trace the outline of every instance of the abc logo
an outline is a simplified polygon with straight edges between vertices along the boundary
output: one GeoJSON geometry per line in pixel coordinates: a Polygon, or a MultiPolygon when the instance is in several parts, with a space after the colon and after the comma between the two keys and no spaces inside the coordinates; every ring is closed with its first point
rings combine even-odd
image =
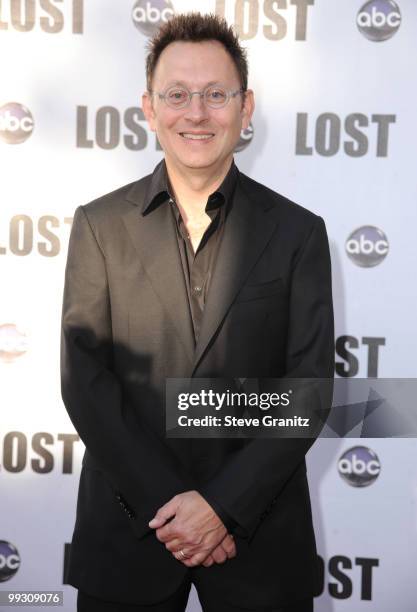
{"type": "Polygon", "coordinates": [[[368,448],[361,446],[356,446],[346,451],[340,458],[338,464],[338,471],[342,478],[348,482],[351,486],[360,487],[368,486],[374,482],[380,473],[381,468],[379,460],[375,452],[368,448]]]}
{"type": "Polygon", "coordinates": [[[240,135],[239,139],[236,145],[234,150],[235,152],[239,152],[246,148],[249,145],[253,138],[254,131],[252,123],[250,123],[249,127],[246,129],[242,129],[240,135]]]}
{"type": "Polygon", "coordinates": [[[18,357],[24,354],[27,350],[27,335],[17,329],[16,325],[12,324],[4,324],[0,326],[0,360],[7,362],[12,362],[18,357]]]}
{"type": "Polygon", "coordinates": [[[28,108],[21,104],[13,102],[0,106],[0,139],[1,139],[8,144],[19,144],[27,140],[33,131],[34,121],[31,113],[28,108]]]}
{"type": "Polygon", "coordinates": [[[398,5],[392,0],[370,0],[363,5],[357,16],[357,25],[360,32],[368,39],[375,42],[384,41],[392,37],[397,31],[401,22],[401,16],[398,5]]]}
{"type": "Polygon", "coordinates": [[[153,36],[162,24],[174,16],[174,10],[170,0],[137,0],[134,5],[132,11],[132,17],[134,25],[144,34],[149,37],[153,36]]]}
{"type": "Polygon", "coordinates": [[[13,545],[8,542],[0,540],[0,582],[4,582],[8,580],[13,577],[19,568],[20,564],[20,558],[19,554],[17,550],[13,545]]]}
{"type": "Polygon", "coordinates": [[[372,267],[381,263],[387,255],[389,248],[388,240],[383,231],[376,227],[372,226],[362,226],[351,233],[345,245],[347,254],[352,261],[357,265],[361,267],[372,267]]]}

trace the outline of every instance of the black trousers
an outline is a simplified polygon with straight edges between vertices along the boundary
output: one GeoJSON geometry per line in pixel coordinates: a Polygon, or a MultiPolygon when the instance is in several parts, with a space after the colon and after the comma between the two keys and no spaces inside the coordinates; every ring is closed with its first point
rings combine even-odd
{"type": "MultiPolygon", "coordinates": [[[[171,596],[162,602],[150,605],[135,605],[104,601],[91,596],[79,590],[77,601],[77,612],[184,612],[186,608],[191,587],[191,580],[187,579],[179,589],[171,596]]],[[[278,608],[244,608],[236,607],[218,600],[214,592],[209,593],[201,589],[201,584],[200,586],[196,580],[195,585],[203,612],[313,612],[313,599],[303,600],[290,605],[278,608]]]]}

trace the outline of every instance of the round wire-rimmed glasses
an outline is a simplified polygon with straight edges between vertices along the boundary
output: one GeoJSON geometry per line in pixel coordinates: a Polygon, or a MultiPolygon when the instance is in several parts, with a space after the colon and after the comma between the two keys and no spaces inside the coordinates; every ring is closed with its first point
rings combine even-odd
{"type": "Polygon", "coordinates": [[[181,109],[190,105],[193,95],[199,95],[208,107],[216,109],[226,106],[230,99],[235,97],[244,91],[243,88],[233,91],[227,90],[220,86],[207,86],[204,90],[192,92],[183,86],[171,86],[164,93],[154,92],[150,92],[151,95],[156,95],[166,103],[170,108],[177,109],[181,109]]]}

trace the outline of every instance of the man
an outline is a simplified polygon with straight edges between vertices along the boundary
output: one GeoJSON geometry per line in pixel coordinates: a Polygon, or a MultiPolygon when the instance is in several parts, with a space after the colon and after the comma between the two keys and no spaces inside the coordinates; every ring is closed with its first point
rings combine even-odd
{"type": "Polygon", "coordinates": [[[78,588],[78,611],[184,611],[191,583],[195,584],[204,612],[273,611],[312,611],[312,597],[317,588],[317,561],[304,456],[313,439],[178,439],[165,437],[165,378],[230,378],[333,377],[333,323],[329,251],[324,220],[238,172],[232,156],[242,129],[248,128],[254,108],[254,94],[247,86],[247,62],[234,32],[218,17],[192,14],[173,17],[151,41],[147,63],[147,91],[141,100],[145,116],[164,150],[164,158],[151,175],[76,209],[69,246],[62,315],[62,393],[66,408],[86,448],[80,480],[76,518],[67,581],[78,588]]]}

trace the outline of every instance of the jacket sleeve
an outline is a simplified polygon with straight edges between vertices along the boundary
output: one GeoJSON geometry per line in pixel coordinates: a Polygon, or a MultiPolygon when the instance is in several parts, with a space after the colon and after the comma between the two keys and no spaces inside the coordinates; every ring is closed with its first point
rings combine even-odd
{"type": "Polygon", "coordinates": [[[88,453],[105,474],[115,493],[115,504],[120,503],[128,513],[134,533],[139,538],[153,531],[147,524],[158,508],[176,494],[192,488],[173,454],[155,435],[139,426],[132,411],[124,399],[119,381],[112,370],[112,332],[109,291],[106,273],[105,257],[90,224],[84,206],[76,208],[69,242],[63,299],[61,341],[61,388],[63,401],[73,424],[85,445],[88,453]]]}
{"type": "MultiPolygon", "coordinates": [[[[229,534],[233,533],[235,528],[237,525],[236,521],[226,512],[224,510],[216,500],[207,496],[207,492],[203,496],[210,505],[220,519],[223,523],[227,530],[229,534]]],[[[196,491],[200,492],[198,486],[196,491]]]]}
{"type": "MultiPolygon", "coordinates": [[[[286,372],[284,378],[313,378],[334,379],[334,330],[331,279],[331,267],[328,241],[324,221],[317,216],[313,226],[293,264],[289,302],[289,320],[286,357],[286,372]]],[[[304,461],[305,455],[313,443],[315,438],[254,438],[228,461],[213,479],[199,488],[201,495],[217,499],[222,508],[239,524],[234,530],[235,535],[251,539],[259,525],[278,500],[283,487],[304,461]]],[[[331,406],[331,392],[320,405],[327,414],[331,406]]]]}

